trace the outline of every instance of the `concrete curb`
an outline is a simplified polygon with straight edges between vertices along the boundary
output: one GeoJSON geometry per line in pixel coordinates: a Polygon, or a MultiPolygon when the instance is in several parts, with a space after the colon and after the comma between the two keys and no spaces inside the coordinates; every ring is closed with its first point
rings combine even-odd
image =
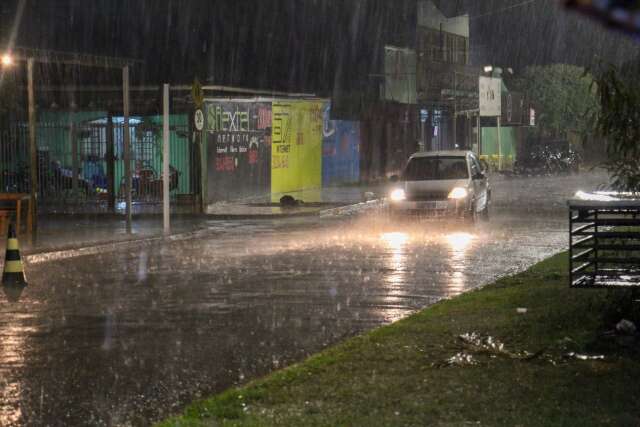
{"type": "Polygon", "coordinates": [[[35,264],[89,255],[93,255],[106,252],[112,252],[121,249],[126,249],[133,246],[138,245],[148,246],[154,243],[166,241],[170,242],[187,240],[198,237],[204,237],[215,232],[205,229],[191,231],[165,236],[148,236],[137,238],[118,241],[104,242],[98,242],[91,244],[60,249],[54,249],[32,252],[27,251],[23,253],[23,259],[30,264],[35,264]]]}
{"type": "Polygon", "coordinates": [[[207,214],[205,219],[222,220],[244,220],[267,219],[289,218],[304,217],[309,217],[318,216],[322,210],[318,210],[302,212],[281,213],[275,214],[207,214]]]}
{"type": "Polygon", "coordinates": [[[328,209],[323,210],[319,212],[320,217],[337,216],[346,216],[353,215],[381,207],[385,201],[382,199],[375,199],[369,201],[328,209]]]}
{"type": "MultiPolygon", "coordinates": [[[[135,238],[111,241],[106,241],[74,245],[67,247],[51,248],[40,250],[27,250],[22,253],[23,259],[30,264],[35,264],[109,252],[125,249],[135,246],[149,246],[154,243],[183,241],[199,237],[207,237],[215,234],[220,231],[203,228],[196,230],[174,234],[166,236],[160,235],[143,236],[135,238]]],[[[204,219],[238,220],[255,219],[270,219],[304,217],[317,217],[346,216],[353,215],[382,206],[382,200],[378,199],[370,201],[310,212],[301,212],[286,214],[241,215],[225,214],[214,214],[200,215],[204,219]]]]}

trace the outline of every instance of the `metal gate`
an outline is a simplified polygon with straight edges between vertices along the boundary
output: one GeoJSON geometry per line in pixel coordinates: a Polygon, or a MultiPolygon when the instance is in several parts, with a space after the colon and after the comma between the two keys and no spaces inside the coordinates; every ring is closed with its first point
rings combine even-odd
{"type": "MultiPolygon", "coordinates": [[[[80,123],[39,123],[37,127],[39,204],[44,211],[102,211],[120,208],[125,198],[124,149],[124,129],[123,118],[114,118],[110,124],[106,118],[80,123]]],[[[136,205],[147,205],[144,209],[151,210],[162,201],[162,118],[152,117],[143,119],[131,119],[130,124],[132,187],[132,199],[136,205]]],[[[198,197],[200,180],[198,151],[189,137],[187,116],[172,116],[170,131],[170,189],[172,202],[184,202],[192,205],[198,197]]],[[[28,127],[21,123],[13,126],[0,134],[0,163],[3,172],[0,183],[4,192],[29,192],[29,182],[28,127]]]]}

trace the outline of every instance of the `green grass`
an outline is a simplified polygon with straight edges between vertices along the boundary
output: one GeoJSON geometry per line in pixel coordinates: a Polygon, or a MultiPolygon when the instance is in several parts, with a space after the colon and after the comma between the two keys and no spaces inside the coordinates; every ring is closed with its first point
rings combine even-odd
{"type": "Polygon", "coordinates": [[[601,334],[622,317],[633,316],[628,294],[621,291],[568,289],[566,253],[545,261],[520,274],[503,279],[487,287],[435,305],[413,316],[334,346],[298,364],[189,406],[182,415],[162,422],[160,426],[247,426],[280,425],[296,426],[461,425],[471,424],[516,426],[573,425],[640,425],[640,358],[637,344],[624,346],[615,338],[606,338],[601,334]],[[465,344],[458,335],[474,331],[504,343],[506,351],[485,350],[465,344]],[[459,352],[473,355],[476,365],[448,365],[443,362],[459,352]],[[605,360],[580,360],[564,357],[569,352],[605,355],[605,360]],[[517,314],[517,307],[527,307],[527,314],[517,314]]]}

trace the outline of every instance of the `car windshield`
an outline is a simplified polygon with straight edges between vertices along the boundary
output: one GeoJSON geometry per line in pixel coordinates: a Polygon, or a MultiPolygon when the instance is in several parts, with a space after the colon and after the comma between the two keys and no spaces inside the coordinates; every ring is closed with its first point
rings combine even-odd
{"type": "Polygon", "coordinates": [[[436,180],[440,180],[463,179],[468,178],[468,171],[466,161],[464,157],[418,157],[410,160],[405,170],[403,177],[405,181],[436,180]]]}

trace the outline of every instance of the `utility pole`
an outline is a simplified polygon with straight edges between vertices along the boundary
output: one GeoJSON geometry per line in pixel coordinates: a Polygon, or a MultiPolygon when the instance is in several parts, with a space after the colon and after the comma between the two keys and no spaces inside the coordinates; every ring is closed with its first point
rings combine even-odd
{"type": "Polygon", "coordinates": [[[478,109],[477,122],[477,155],[480,156],[482,155],[481,138],[481,119],[480,112],[478,109]]]}
{"type": "Polygon", "coordinates": [[[170,150],[169,101],[169,84],[164,84],[163,87],[163,227],[165,235],[170,233],[170,173],[170,150]]]}
{"type": "Polygon", "coordinates": [[[458,72],[454,71],[454,95],[453,99],[454,103],[453,126],[453,134],[454,150],[457,146],[457,73],[458,72]]]}
{"type": "Polygon", "coordinates": [[[123,68],[123,109],[124,121],[123,125],[124,161],[125,185],[125,198],[126,208],[125,206],[126,224],[127,232],[131,232],[132,218],[132,185],[131,162],[130,126],[129,128],[130,112],[129,110],[130,106],[129,67],[130,66],[126,65],[123,68]]]}
{"type": "Polygon", "coordinates": [[[498,171],[502,170],[503,163],[502,159],[501,138],[501,117],[497,115],[497,133],[498,155],[498,171]]]}
{"type": "Polygon", "coordinates": [[[116,191],[115,182],[115,158],[114,135],[113,119],[111,111],[109,111],[107,116],[106,131],[106,138],[107,176],[108,198],[108,207],[110,212],[115,213],[115,195],[116,191]]]}
{"type": "Polygon", "coordinates": [[[37,228],[37,197],[38,189],[37,156],[36,127],[36,113],[34,87],[34,59],[30,57],[27,60],[28,88],[28,109],[29,131],[30,165],[30,204],[32,219],[32,226],[35,234],[37,228]]]}

